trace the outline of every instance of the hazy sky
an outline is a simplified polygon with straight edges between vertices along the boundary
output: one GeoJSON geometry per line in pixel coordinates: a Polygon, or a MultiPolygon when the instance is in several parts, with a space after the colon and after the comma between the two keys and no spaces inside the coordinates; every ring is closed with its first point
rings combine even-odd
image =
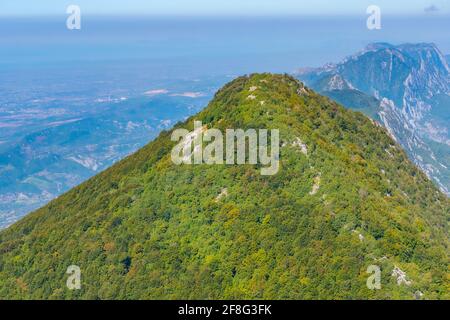
{"type": "Polygon", "coordinates": [[[372,4],[377,5],[382,9],[382,13],[389,14],[450,14],[450,0],[336,0],[68,0],[0,0],[0,15],[31,15],[54,14],[65,14],[66,7],[71,4],[79,5],[83,14],[128,14],[183,15],[272,15],[286,14],[295,15],[364,14],[367,7],[372,4]]]}

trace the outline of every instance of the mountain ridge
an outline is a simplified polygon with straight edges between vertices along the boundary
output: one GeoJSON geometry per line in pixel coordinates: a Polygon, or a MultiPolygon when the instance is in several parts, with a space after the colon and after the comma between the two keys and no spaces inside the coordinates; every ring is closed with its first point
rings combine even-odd
{"type": "Polygon", "coordinates": [[[406,155],[381,127],[360,113],[349,111],[327,98],[320,96],[289,75],[256,74],[239,78],[224,86],[204,110],[168,131],[163,131],[154,141],[0,233],[0,298],[103,299],[212,299],[343,299],[347,298],[392,299],[412,299],[420,293],[425,298],[445,298],[446,256],[448,252],[448,233],[446,221],[449,213],[449,200],[407,159],[406,155]],[[260,176],[258,165],[174,165],[169,156],[174,143],[169,136],[177,127],[192,130],[194,119],[219,130],[230,128],[279,128],[281,137],[280,172],[273,176],[260,176]],[[378,264],[382,271],[382,290],[371,290],[366,287],[367,267],[378,264]],[[81,290],[68,290],[65,286],[67,278],[66,270],[71,265],[79,265],[82,277],[81,290]],[[404,273],[409,282],[403,284],[397,275],[404,273]]]}

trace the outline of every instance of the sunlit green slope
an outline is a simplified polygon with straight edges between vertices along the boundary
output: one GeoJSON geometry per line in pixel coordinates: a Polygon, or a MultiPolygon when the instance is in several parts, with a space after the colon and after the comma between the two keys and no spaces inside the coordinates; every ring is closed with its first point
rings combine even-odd
{"type": "Polygon", "coordinates": [[[313,92],[289,76],[259,74],[236,79],[219,91],[212,102],[201,113],[176,126],[192,130],[194,120],[200,120],[210,128],[280,129],[280,171],[272,176],[261,176],[261,165],[174,165],[171,160],[171,132],[163,132],[155,141],[0,233],[0,298],[105,299],[207,298],[286,299],[378,299],[448,298],[448,235],[449,201],[407,158],[405,154],[383,129],[362,114],[347,110],[328,99],[313,92]],[[66,268],[75,264],[81,268],[81,290],[68,290],[66,268]],[[381,290],[369,290],[366,284],[370,264],[381,268],[381,290]],[[392,273],[396,267],[406,274],[404,281],[392,273]]]}

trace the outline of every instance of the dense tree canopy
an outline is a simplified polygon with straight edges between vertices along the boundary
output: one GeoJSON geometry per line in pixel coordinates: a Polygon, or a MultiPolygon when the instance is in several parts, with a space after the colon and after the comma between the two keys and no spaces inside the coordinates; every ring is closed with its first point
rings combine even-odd
{"type": "Polygon", "coordinates": [[[175,165],[170,157],[173,145],[169,132],[162,132],[158,138],[137,152],[55,200],[0,233],[0,298],[102,299],[213,298],[280,299],[411,299],[420,290],[423,299],[448,298],[448,224],[450,201],[411,162],[383,128],[360,113],[347,110],[327,98],[318,95],[287,75],[256,74],[236,79],[217,92],[213,101],[200,113],[175,127],[192,130],[194,120],[200,120],[210,128],[263,128],[280,130],[280,171],[274,176],[261,176],[260,165],[175,165]],[[81,290],[68,290],[66,269],[71,265],[81,267],[81,290]],[[370,290],[366,285],[369,265],[379,265],[381,272],[381,290],[370,290]],[[409,284],[399,283],[392,272],[396,266],[406,274],[409,284]]]}

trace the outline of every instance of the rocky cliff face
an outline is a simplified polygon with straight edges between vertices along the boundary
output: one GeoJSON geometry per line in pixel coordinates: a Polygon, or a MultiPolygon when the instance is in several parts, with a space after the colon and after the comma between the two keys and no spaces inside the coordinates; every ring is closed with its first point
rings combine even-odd
{"type": "MultiPolygon", "coordinates": [[[[413,161],[418,165],[439,185],[441,189],[448,193],[450,188],[450,158],[450,137],[449,133],[450,123],[450,69],[446,58],[434,44],[405,44],[396,46],[385,43],[376,43],[368,46],[360,52],[345,59],[337,64],[329,64],[321,68],[310,70],[300,71],[297,75],[315,89],[327,95],[334,90],[341,90],[351,88],[379,100],[379,106],[367,114],[373,117],[373,113],[377,113],[378,119],[407,151],[413,161]]],[[[347,95],[341,92],[341,96],[347,95]]]]}

